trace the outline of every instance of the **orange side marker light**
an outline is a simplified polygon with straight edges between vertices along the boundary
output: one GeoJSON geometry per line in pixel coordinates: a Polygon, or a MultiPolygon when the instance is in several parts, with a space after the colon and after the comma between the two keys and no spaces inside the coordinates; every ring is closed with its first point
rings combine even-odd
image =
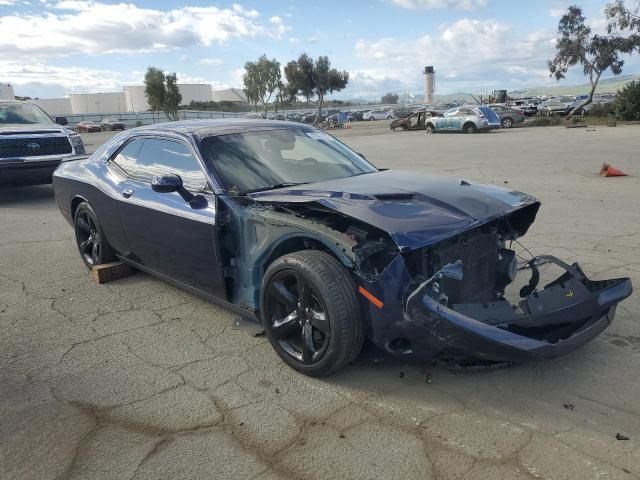
{"type": "Polygon", "coordinates": [[[361,286],[359,286],[358,290],[360,294],[361,294],[366,298],[379,309],[383,308],[384,305],[382,301],[381,301],[361,286]]]}

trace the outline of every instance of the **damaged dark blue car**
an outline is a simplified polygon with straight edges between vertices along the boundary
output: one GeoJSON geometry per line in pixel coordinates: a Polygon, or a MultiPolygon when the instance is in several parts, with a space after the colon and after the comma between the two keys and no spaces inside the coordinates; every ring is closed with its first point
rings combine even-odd
{"type": "Polygon", "coordinates": [[[378,169],[327,133],[305,125],[268,121],[188,121],[137,128],[118,134],[88,159],[64,162],[54,173],[55,196],[61,212],[73,227],[81,257],[88,268],[117,259],[259,321],[277,353],[290,366],[308,375],[328,375],[357,358],[366,338],[389,353],[408,359],[465,362],[518,362],[533,358],[550,358],[569,352],[594,338],[611,323],[618,303],[632,293],[630,279],[589,280],[579,266],[548,256],[526,256],[515,248],[534,220],[541,204],[530,195],[458,179],[378,169]],[[561,272],[554,278],[543,282],[543,271],[551,266],[561,272]],[[524,284],[514,292],[508,292],[524,277],[524,284]]]}

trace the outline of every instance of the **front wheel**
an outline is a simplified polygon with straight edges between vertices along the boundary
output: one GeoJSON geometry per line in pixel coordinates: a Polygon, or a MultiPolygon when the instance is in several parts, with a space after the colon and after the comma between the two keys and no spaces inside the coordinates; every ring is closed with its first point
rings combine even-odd
{"type": "Polygon", "coordinates": [[[502,127],[505,128],[511,128],[513,125],[513,120],[510,118],[504,118],[501,123],[502,127]]]}
{"type": "Polygon", "coordinates": [[[82,259],[86,266],[90,269],[94,266],[110,262],[114,259],[113,253],[97,220],[96,214],[88,202],[82,202],[77,208],[74,217],[75,234],[77,246],[82,259]]]}
{"type": "Polygon", "coordinates": [[[340,369],[357,357],[364,343],[364,330],[355,291],[355,284],[349,272],[330,254],[313,250],[307,250],[285,255],[274,261],[267,270],[262,281],[260,309],[262,321],[271,344],[283,361],[293,368],[307,375],[314,376],[328,375],[340,369]]]}
{"type": "Polygon", "coordinates": [[[427,134],[431,134],[435,132],[435,129],[433,125],[429,124],[427,124],[425,130],[427,134]]]}

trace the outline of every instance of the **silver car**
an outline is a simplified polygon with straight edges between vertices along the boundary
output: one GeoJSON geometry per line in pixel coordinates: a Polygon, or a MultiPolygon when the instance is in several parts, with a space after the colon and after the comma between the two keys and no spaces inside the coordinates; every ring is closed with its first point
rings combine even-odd
{"type": "Polygon", "coordinates": [[[492,129],[500,128],[501,125],[499,116],[487,106],[461,106],[452,108],[447,111],[440,117],[430,117],[425,119],[426,133],[431,133],[443,131],[455,132],[474,133],[480,131],[488,131],[492,129]]]}
{"type": "Polygon", "coordinates": [[[502,128],[510,128],[517,124],[524,122],[525,118],[525,114],[523,110],[502,105],[488,105],[492,110],[497,113],[500,118],[502,128]]]}
{"type": "Polygon", "coordinates": [[[554,100],[548,100],[541,102],[538,106],[538,110],[537,112],[538,116],[544,116],[563,115],[566,111],[566,105],[560,101],[554,100]]]}

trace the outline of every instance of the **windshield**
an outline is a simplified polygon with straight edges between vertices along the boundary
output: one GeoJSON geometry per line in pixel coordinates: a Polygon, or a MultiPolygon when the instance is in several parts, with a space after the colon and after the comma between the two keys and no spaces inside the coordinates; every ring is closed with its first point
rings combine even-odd
{"type": "Polygon", "coordinates": [[[301,129],[275,129],[262,131],[215,136],[205,138],[202,143],[203,155],[208,158],[228,191],[241,194],[293,184],[310,183],[374,172],[378,170],[360,156],[326,133],[301,129]]]}
{"type": "Polygon", "coordinates": [[[0,124],[53,124],[53,121],[37,106],[31,104],[13,103],[0,103],[0,124]]]}

